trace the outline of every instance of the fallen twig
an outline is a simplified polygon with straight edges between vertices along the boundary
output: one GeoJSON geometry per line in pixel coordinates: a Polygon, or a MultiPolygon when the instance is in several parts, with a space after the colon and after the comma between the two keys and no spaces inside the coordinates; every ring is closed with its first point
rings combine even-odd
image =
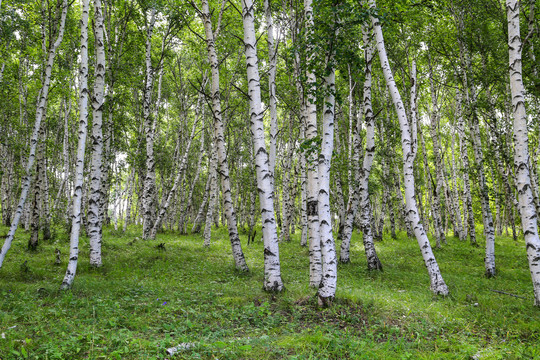
{"type": "Polygon", "coordinates": [[[497,293],[502,294],[503,294],[518,298],[522,299],[527,300],[527,299],[528,298],[517,295],[502,291],[491,289],[489,290],[497,293]]]}

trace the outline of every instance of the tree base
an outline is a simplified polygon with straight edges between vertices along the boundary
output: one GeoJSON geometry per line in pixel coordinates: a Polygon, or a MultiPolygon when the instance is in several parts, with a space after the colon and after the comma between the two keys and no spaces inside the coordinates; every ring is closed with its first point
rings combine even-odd
{"type": "Polygon", "coordinates": [[[334,297],[323,297],[319,295],[318,296],[318,306],[324,308],[326,308],[331,306],[334,300],[334,297]]]}

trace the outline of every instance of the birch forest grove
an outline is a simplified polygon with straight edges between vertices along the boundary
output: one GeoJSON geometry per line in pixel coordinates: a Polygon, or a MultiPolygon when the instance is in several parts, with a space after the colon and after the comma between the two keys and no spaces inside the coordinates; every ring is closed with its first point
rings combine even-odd
{"type": "Polygon", "coordinates": [[[39,358],[186,358],[539,359],[540,307],[540,1],[527,0],[0,0],[0,359],[39,358]],[[63,323],[49,339],[43,323],[48,321],[63,323]],[[236,324],[238,313],[246,314],[246,328],[236,324]],[[111,305],[99,311],[100,301],[111,305]]]}

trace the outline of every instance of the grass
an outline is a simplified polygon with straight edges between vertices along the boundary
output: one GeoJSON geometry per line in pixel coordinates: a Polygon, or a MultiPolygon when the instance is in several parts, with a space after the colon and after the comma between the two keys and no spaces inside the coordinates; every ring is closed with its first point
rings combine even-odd
{"type": "MultiPolygon", "coordinates": [[[[332,308],[322,309],[317,308],[313,290],[308,287],[308,250],[299,246],[298,232],[291,243],[281,243],[282,276],[287,290],[281,294],[268,294],[262,291],[263,263],[261,242],[246,247],[247,237],[241,236],[250,272],[240,273],[235,271],[225,228],[215,230],[211,248],[204,248],[200,235],[159,234],[156,241],[137,241],[128,245],[142,230],[134,227],[125,234],[106,228],[103,248],[104,266],[98,270],[89,267],[87,238],[82,239],[80,261],[74,287],[69,291],[58,291],[67,263],[68,235],[59,231],[54,241],[41,243],[36,253],[26,251],[27,234],[20,230],[0,274],[0,359],[198,359],[283,359],[540,359],[540,310],[533,307],[532,289],[523,241],[516,243],[508,237],[497,238],[496,248],[498,275],[491,280],[484,277],[483,250],[449,237],[447,246],[435,253],[451,294],[448,298],[434,298],[429,289],[429,281],[417,244],[403,235],[395,241],[387,237],[376,246],[385,271],[381,273],[368,273],[359,235],[354,234],[350,264],[339,265],[337,298],[332,308]],[[193,347],[170,357],[165,350],[182,343],[193,343],[193,347]],[[62,266],[54,266],[54,248],[62,251],[62,266]],[[522,296],[527,300],[492,292],[492,288],[522,296]],[[166,243],[165,252],[155,247],[160,241],[166,243]],[[29,268],[25,271],[21,265],[25,260],[29,268]]],[[[7,228],[0,228],[0,234],[7,234],[7,228]]]]}

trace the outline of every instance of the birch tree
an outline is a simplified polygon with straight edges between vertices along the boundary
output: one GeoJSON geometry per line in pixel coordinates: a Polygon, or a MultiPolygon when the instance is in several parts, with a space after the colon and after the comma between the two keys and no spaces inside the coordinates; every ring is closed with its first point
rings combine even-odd
{"type": "MultiPolygon", "coordinates": [[[[220,92],[219,65],[218,59],[215,47],[214,32],[212,25],[211,17],[208,0],[201,0],[202,5],[199,11],[204,25],[206,40],[208,59],[211,69],[211,89],[212,109],[214,120],[214,138],[217,151],[218,167],[221,180],[221,186],[223,194],[223,205],[225,214],[227,218],[227,224],[236,268],[243,271],[249,271],[248,267],[244,257],[238,233],[237,226],[236,215],[232,201],[228,162],[226,155],[224,134],[221,105],[220,92]]],[[[219,32],[219,27],[215,30],[219,32]]]]}
{"type": "Polygon", "coordinates": [[[76,274],[79,252],[79,239],[81,224],[81,206],[83,198],[83,191],[85,152],[87,132],[89,88],[88,87],[88,30],[89,8],[89,0],[82,0],[82,7],[80,48],[81,50],[81,60],[79,74],[79,89],[80,93],[79,104],[79,117],[78,140],[73,200],[71,221],[72,221],[70,237],[70,251],[67,269],[61,285],[61,289],[67,289],[71,288],[76,274]]]}
{"type": "Polygon", "coordinates": [[[142,201],[143,207],[143,239],[150,239],[151,231],[154,226],[154,219],[156,191],[156,181],[154,151],[155,121],[152,115],[151,108],[152,95],[154,83],[154,71],[151,58],[152,40],[153,32],[156,19],[156,8],[150,8],[149,20],[145,18],[146,24],[146,51],[145,60],[146,72],[144,88],[143,109],[143,114],[144,128],[146,140],[146,173],[144,181],[142,201]]]}
{"type": "Polygon", "coordinates": [[[516,173],[516,182],[518,193],[519,207],[523,232],[525,238],[527,254],[532,281],[535,300],[534,305],[540,307],[540,242],[538,231],[536,208],[534,203],[530,180],[529,165],[527,114],[525,104],[525,91],[522,76],[522,47],[520,31],[520,15],[519,0],[506,0],[508,29],[509,67],[510,84],[512,101],[514,140],[514,165],[516,173]]]}
{"type": "Polygon", "coordinates": [[[62,0],[60,20],[58,26],[57,37],[48,50],[47,56],[42,73],[42,86],[39,92],[37,102],[36,116],[33,130],[29,145],[29,152],[25,169],[25,173],[22,179],[21,192],[18,204],[14,214],[8,234],[0,251],[0,269],[7,253],[10,248],[24,210],[27,197],[30,187],[32,179],[32,172],[36,154],[36,150],[39,139],[38,138],[41,123],[46,113],[48,96],[51,82],[51,76],[56,55],[63,38],[68,8],[68,4],[67,0],[62,0]]]}
{"type": "Polygon", "coordinates": [[[242,15],[243,21],[245,54],[247,66],[248,89],[250,108],[250,120],[256,166],[257,184],[261,214],[262,229],[264,245],[264,275],[263,288],[267,291],[283,291],[283,285],[281,274],[277,228],[274,212],[273,174],[271,168],[265,142],[265,129],[263,119],[263,110],[261,100],[260,80],[254,23],[254,9],[252,0],[242,0],[242,15]]]}
{"type": "MultiPolygon", "coordinates": [[[[316,78],[315,74],[311,68],[314,57],[312,46],[308,45],[306,49],[308,58],[308,69],[306,75],[307,79],[306,84],[307,90],[305,110],[305,137],[307,145],[306,162],[307,175],[306,184],[307,194],[306,201],[307,205],[306,209],[308,225],[308,236],[310,259],[310,286],[318,288],[322,279],[322,263],[320,239],[320,228],[318,216],[318,197],[319,187],[318,170],[316,159],[317,146],[316,141],[318,136],[317,123],[317,109],[315,95],[316,78]]],[[[314,24],[313,15],[312,0],[304,0],[304,13],[306,25],[307,40],[308,44],[312,41],[314,24]]]]}
{"type": "Polygon", "coordinates": [[[90,262],[91,266],[98,267],[102,265],[101,253],[103,214],[101,208],[104,204],[101,184],[102,178],[103,136],[102,125],[104,98],[105,78],[106,63],[104,41],[104,25],[101,0],[94,0],[94,30],[96,59],[94,79],[94,89],[92,97],[92,133],[91,137],[92,147],[92,153],[90,177],[90,194],[88,202],[88,232],[90,247],[90,262]]]}
{"type": "MultiPolygon", "coordinates": [[[[371,14],[371,19],[373,26],[381,65],[388,89],[391,95],[398,118],[401,131],[401,137],[403,156],[403,165],[405,196],[408,217],[421,250],[424,262],[429,274],[432,293],[443,295],[448,295],[448,288],[441,275],[439,267],[426,234],[420,221],[415,198],[415,183],[413,171],[413,165],[417,150],[416,125],[415,121],[409,122],[399,91],[396,85],[386,52],[380,20],[371,14]]],[[[369,0],[369,6],[372,11],[376,11],[376,7],[375,0],[369,0]]],[[[415,75],[410,77],[414,79],[415,75]]]]}

